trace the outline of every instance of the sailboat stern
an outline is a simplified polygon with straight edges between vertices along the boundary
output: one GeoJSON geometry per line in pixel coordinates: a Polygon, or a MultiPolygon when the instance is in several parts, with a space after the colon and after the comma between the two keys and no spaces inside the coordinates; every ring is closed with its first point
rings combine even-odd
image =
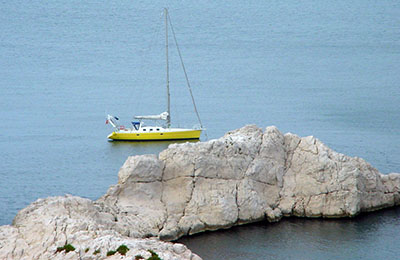
{"type": "Polygon", "coordinates": [[[200,139],[201,131],[203,130],[191,129],[190,130],[182,131],[173,131],[163,134],[167,136],[167,140],[183,140],[196,139],[200,139]]]}

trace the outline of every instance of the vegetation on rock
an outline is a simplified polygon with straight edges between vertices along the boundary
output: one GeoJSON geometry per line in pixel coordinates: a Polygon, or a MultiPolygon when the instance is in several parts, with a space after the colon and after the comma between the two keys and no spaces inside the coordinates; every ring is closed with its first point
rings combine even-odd
{"type": "Polygon", "coordinates": [[[150,257],[146,260],[163,260],[158,256],[157,252],[156,254],[153,250],[149,250],[147,251],[151,253],[151,257],[150,257]]]}
{"type": "Polygon", "coordinates": [[[126,245],[122,244],[124,245],[119,246],[116,251],[120,253],[122,255],[126,255],[126,254],[129,250],[129,249],[126,245]]]}
{"type": "Polygon", "coordinates": [[[125,245],[124,244],[120,245],[116,250],[111,250],[107,252],[107,256],[109,256],[113,255],[118,252],[118,253],[122,255],[126,255],[126,254],[129,250],[129,248],[125,245]]]}
{"type": "Polygon", "coordinates": [[[109,256],[113,255],[118,251],[113,250],[109,250],[111,251],[108,251],[106,255],[109,256]]]}
{"type": "Polygon", "coordinates": [[[64,253],[67,253],[71,251],[74,251],[75,250],[75,246],[74,248],[71,244],[66,244],[62,247],[58,247],[56,251],[56,253],[58,253],[64,251],[66,252],[64,253]]]}

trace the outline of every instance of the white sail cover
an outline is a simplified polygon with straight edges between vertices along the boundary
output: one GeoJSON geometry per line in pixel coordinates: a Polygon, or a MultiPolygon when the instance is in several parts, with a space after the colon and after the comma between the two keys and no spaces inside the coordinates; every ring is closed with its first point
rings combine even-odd
{"type": "Polygon", "coordinates": [[[167,113],[169,112],[164,112],[158,115],[152,115],[138,116],[134,116],[135,119],[143,119],[160,120],[167,120],[169,114],[167,113]]]}

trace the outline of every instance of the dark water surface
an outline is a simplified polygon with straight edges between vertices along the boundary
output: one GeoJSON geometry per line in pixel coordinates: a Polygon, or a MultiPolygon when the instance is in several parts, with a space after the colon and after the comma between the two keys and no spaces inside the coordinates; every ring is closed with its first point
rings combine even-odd
{"type": "Polygon", "coordinates": [[[395,208],[360,216],[353,219],[315,219],[293,218],[284,219],[276,223],[257,223],[214,232],[210,232],[182,238],[177,241],[187,245],[192,251],[197,252],[205,259],[399,259],[399,244],[397,239],[400,229],[400,208],[395,208]]]}
{"type": "MultiPolygon", "coordinates": [[[[227,131],[252,123],[262,127],[275,125],[283,132],[292,132],[301,136],[314,135],[336,151],[364,158],[383,173],[400,172],[400,2],[363,0],[326,2],[314,0],[298,1],[192,1],[178,2],[156,1],[0,1],[0,225],[10,224],[17,211],[40,197],[70,194],[95,199],[104,194],[109,186],[116,183],[118,169],[129,155],[160,152],[169,143],[107,143],[106,136],[112,130],[104,125],[106,112],[117,115],[127,124],[134,114],[157,114],[165,111],[165,71],[162,8],[168,6],[203,123],[206,127],[209,139],[219,137],[227,131]]],[[[395,241],[400,240],[397,209],[349,221],[287,220],[277,224],[247,226],[220,233],[209,233],[189,239],[187,244],[206,259],[222,259],[208,254],[208,249],[218,245],[218,252],[223,256],[236,249],[251,257],[287,258],[298,251],[303,252],[304,259],[315,258],[323,251],[331,258],[345,259],[353,255],[362,258],[379,255],[392,256],[395,241]],[[282,236],[282,243],[273,243],[272,236],[282,236]],[[267,255],[265,246],[272,243],[268,250],[275,253],[267,255]],[[317,241],[308,245],[303,239],[317,241]]],[[[191,126],[197,124],[175,48],[171,45],[172,121],[178,126],[191,126]]],[[[235,254],[232,259],[244,258],[235,254]]]]}

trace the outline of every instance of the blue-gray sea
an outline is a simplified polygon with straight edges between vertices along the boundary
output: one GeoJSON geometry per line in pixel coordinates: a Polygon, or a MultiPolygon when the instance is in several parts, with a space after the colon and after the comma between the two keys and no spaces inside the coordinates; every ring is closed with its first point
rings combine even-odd
{"type": "MultiPolygon", "coordinates": [[[[162,11],[164,6],[168,7],[201,117],[209,139],[218,138],[228,131],[251,123],[263,127],[275,125],[283,132],[291,132],[303,136],[314,135],[336,151],[364,158],[383,173],[400,172],[400,2],[396,0],[276,1],[255,0],[245,1],[124,1],[0,0],[0,225],[10,224],[18,211],[37,199],[66,193],[94,199],[104,194],[109,186],[116,183],[118,170],[129,155],[159,153],[168,143],[142,143],[108,142],[106,136],[111,130],[105,123],[105,114],[112,113],[128,125],[134,114],[157,114],[166,110],[164,40],[162,11]]],[[[287,219],[275,224],[262,223],[234,228],[226,231],[209,232],[180,240],[205,259],[396,259],[400,251],[400,208],[363,215],[351,220],[287,219]]],[[[171,56],[172,122],[180,127],[197,124],[175,47],[171,42],[171,56]]]]}

